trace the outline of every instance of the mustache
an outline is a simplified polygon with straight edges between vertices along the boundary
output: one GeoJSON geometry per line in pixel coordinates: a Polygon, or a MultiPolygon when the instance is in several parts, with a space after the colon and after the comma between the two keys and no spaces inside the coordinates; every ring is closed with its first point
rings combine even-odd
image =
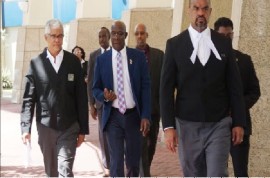
{"type": "Polygon", "coordinates": [[[206,18],[203,16],[197,16],[196,19],[197,21],[199,18],[203,18],[206,22],[206,18]]]}

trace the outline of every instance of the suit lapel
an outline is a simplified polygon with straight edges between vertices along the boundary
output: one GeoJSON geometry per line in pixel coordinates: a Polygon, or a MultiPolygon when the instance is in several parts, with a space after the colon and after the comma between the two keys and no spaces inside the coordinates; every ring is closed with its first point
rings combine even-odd
{"type": "MultiPolygon", "coordinates": [[[[108,76],[110,76],[109,79],[109,85],[110,89],[114,89],[113,86],[113,75],[110,74],[113,74],[112,65],[112,50],[110,50],[108,54],[110,56],[108,58],[104,58],[104,60],[108,60],[110,61],[106,64],[108,64],[107,68],[108,76]]],[[[100,52],[101,54],[101,51],[100,52]]]]}
{"type": "Polygon", "coordinates": [[[130,80],[132,87],[133,85],[133,79],[134,67],[134,63],[136,59],[132,58],[135,56],[132,55],[132,51],[127,47],[126,48],[127,54],[127,58],[128,68],[130,80]]]}
{"type": "Polygon", "coordinates": [[[132,77],[133,72],[134,68],[133,65],[134,67],[134,62],[136,61],[133,61],[137,59],[134,59],[132,53],[127,46],[126,50],[127,48],[127,58],[128,62],[127,60],[128,66],[129,77],[132,77]]]}
{"type": "Polygon", "coordinates": [[[186,42],[184,43],[188,44],[186,46],[187,53],[189,57],[190,60],[190,56],[191,56],[194,49],[191,39],[191,37],[187,29],[186,33],[187,33],[185,36],[185,40],[186,42]]]}

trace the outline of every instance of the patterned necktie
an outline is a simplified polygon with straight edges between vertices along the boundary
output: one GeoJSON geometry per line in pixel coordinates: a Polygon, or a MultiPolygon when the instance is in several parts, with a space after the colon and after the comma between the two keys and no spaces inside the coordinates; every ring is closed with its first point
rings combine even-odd
{"type": "Polygon", "coordinates": [[[121,54],[122,53],[118,52],[116,57],[117,59],[117,84],[118,98],[119,112],[123,114],[125,113],[126,109],[126,105],[124,93],[124,89],[123,74],[123,66],[122,61],[121,54]]]}

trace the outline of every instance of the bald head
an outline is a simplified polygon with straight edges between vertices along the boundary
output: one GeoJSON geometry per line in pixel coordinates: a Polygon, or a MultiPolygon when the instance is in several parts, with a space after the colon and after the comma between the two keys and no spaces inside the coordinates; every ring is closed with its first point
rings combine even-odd
{"type": "Polygon", "coordinates": [[[145,25],[146,24],[140,23],[136,25],[134,31],[135,34],[137,30],[140,29],[146,32],[147,32],[147,29],[145,25]]]}
{"type": "Polygon", "coordinates": [[[146,26],[142,23],[140,23],[136,25],[134,30],[134,34],[136,39],[136,44],[137,42],[136,48],[141,49],[145,49],[146,45],[147,45],[146,41],[148,37],[148,34],[146,26]]]}
{"type": "MultiPolygon", "coordinates": [[[[191,7],[191,3],[192,4],[197,1],[199,0],[189,0],[189,7],[191,7]]],[[[211,0],[206,0],[208,4],[209,7],[211,7],[211,0]]]]}
{"type": "Polygon", "coordinates": [[[116,28],[121,28],[125,33],[126,31],[126,24],[125,26],[124,22],[120,21],[114,21],[111,27],[111,29],[115,28],[118,27],[116,28]]]}
{"type": "Polygon", "coordinates": [[[111,29],[111,37],[112,47],[117,51],[121,51],[125,46],[125,40],[128,34],[126,31],[126,25],[121,21],[116,21],[112,24],[111,29]]]}

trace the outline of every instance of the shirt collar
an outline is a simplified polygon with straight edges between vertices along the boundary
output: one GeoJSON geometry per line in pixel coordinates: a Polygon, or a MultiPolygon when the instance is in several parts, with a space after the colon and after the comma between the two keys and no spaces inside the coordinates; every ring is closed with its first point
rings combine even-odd
{"type": "MultiPolygon", "coordinates": [[[[58,54],[57,54],[56,58],[60,58],[58,57],[63,58],[64,53],[62,48],[58,54]]],[[[54,58],[51,54],[47,48],[47,58],[54,58]]]]}
{"type": "Polygon", "coordinates": [[[207,27],[204,31],[200,32],[196,31],[191,25],[188,27],[188,30],[190,34],[192,41],[193,44],[196,39],[200,39],[201,37],[210,39],[211,41],[211,32],[209,27],[207,27]]]}
{"type": "Polygon", "coordinates": [[[192,54],[190,58],[193,64],[195,63],[196,58],[198,51],[198,45],[200,40],[204,40],[207,45],[214,54],[215,55],[217,59],[221,60],[221,58],[214,44],[211,39],[211,31],[209,27],[207,27],[204,31],[200,33],[197,31],[190,25],[188,29],[191,39],[192,43],[194,48],[192,54]]]}
{"type": "MultiPolygon", "coordinates": [[[[120,51],[118,52],[120,52],[122,57],[126,56],[126,46],[124,46],[124,48],[120,51]]],[[[116,51],[113,47],[112,50],[112,57],[113,59],[116,58],[118,51],[116,51]]]]}
{"type": "MultiPolygon", "coordinates": [[[[100,46],[101,52],[102,55],[105,51],[105,49],[101,47],[100,46]]],[[[109,46],[106,50],[106,51],[110,50],[111,47],[109,46]]]]}

